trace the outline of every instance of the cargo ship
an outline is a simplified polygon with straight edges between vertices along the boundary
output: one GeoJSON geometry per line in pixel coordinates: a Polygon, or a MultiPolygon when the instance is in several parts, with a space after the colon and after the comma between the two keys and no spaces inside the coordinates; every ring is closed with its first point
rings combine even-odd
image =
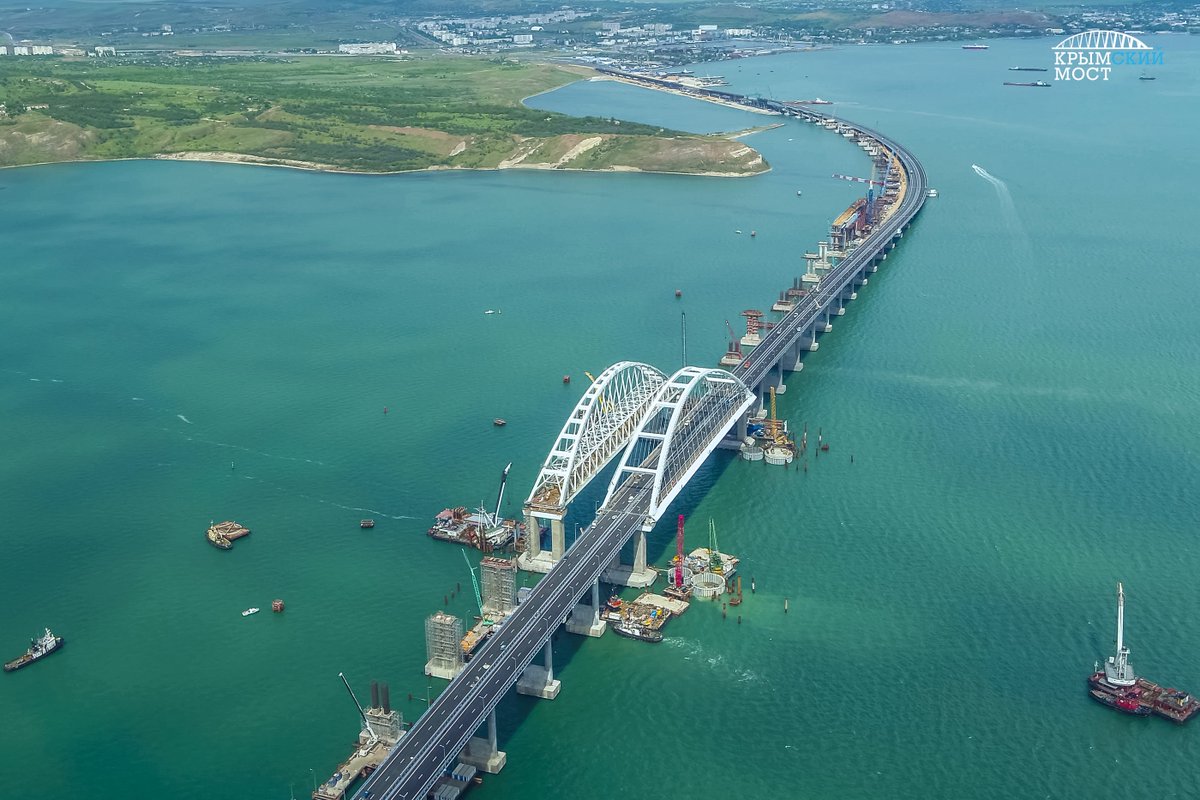
{"type": "Polygon", "coordinates": [[[1028,82],[1004,82],[1004,86],[1034,87],[1049,87],[1052,85],[1047,82],[1038,80],[1040,81],[1028,82]]]}
{"type": "Polygon", "coordinates": [[[962,45],[961,49],[966,50],[987,50],[990,46],[983,44],[971,44],[969,45],[962,45]]]}
{"type": "Polygon", "coordinates": [[[1047,72],[1049,68],[1029,67],[1016,66],[1009,67],[1009,71],[1024,71],[1043,72],[1047,72]]]}
{"type": "Polygon", "coordinates": [[[18,670],[60,649],[64,643],[64,639],[53,634],[50,629],[46,627],[44,635],[40,638],[31,640],[29,649],[19,657],[4,664],[3,668],[6,673],[18,670]]]}
{"type": "Polygon", "coordinates": [[[1136,675],[1128,659],[1129,651],[1123,641],[1123,618],[1124,600],[1123,585],[1118,582],[1117,627],[1116,649],[1114,655],[1107,658],[1103,665],[1096,664],[1093,674],[1088,679],[1090,695],[1099,702],[1116,710],[1139,716],[1144,716],[1153,713],[1179,723],[1187,722],[1200,708],[1200,701],[1186,692],[1172,688],[1166,688],[1136,675]]]}

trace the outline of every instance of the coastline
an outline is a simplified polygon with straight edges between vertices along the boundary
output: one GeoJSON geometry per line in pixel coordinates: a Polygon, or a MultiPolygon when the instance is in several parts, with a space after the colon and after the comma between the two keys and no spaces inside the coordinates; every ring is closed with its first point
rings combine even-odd
{"type": "Polygon", "coordinates": [[[738,173],[707,171],[689,172],[661,170],[647,170],[637,167],[621,165],[601,169],[553,166],[549,164],[516,164],[494,167],[432,166],[413,170],[379,171],[350,170],[318,163],[266,158],[237,153],[192,151],[170,154],[160,154],[137,157],[117,158],[86,158],[13,165],[0,165],[0,170],[5,170],[69,164],[110,163],[133,161],[182,161],[280,168],[341,175],[375,177],[397,176],[447,171],[496,172],[510,170],[592,173],[637,173],[641,174],[731,178],[751,178],[771,172],[771,166],[753,173],[738,173]]]}
{"type": "MultiPolygon", "coordinates": [[[[417,169],[386,171],[356,170],[318,162],[276,158],[226,151],[182,151],[175,153],[159,153],[142,156],[115,158],[79,158],[18,164],[0,165],[0,170],[63,164],[133,161],[186,161],[270,167],[346,175],[389,176],[448,170],[479,171],[498,171],[512,169],[606,173],[635,173],[730,178],[747,178],[771,172],[770,166],[751,172],[651,170],[629,165],[615,165],[604,168],[580,168],[548,163],[523,164],[523,159],[506,160],[494,167],[474,167],[434,165],[417,169]]],[[[598,74],[589,68],[569,65],[578,78],[567,83],[526,96],[520,100],[521,106],[533,98],[553,92],[582,80],[618,82],[732,108],[770,116],[770,112],[666,87],[649,85],[618,77],[598,74]]],[[[766,125],[721,135],[726,139],[735,140],[778,126],[766,125]]],[[[758,164],[766,163],[759,155],[758,164]]]]}

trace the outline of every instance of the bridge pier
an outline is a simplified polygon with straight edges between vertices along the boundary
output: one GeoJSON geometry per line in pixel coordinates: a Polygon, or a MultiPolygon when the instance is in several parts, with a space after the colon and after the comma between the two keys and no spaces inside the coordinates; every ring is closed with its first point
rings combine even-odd
{"type": "Polygon", "coordinates": [[[638,530],[634,535],[634,555],[633,564],[625,564],[620,561],[620,554],[602,575],[602,581],[616,585],[622,585],[634,588],[646,588],[652,585],[657,577],[657,571],[647,566],[646,547],[646,530],[638,530]]]}
{"type": "Polygon", "coordinates": [[[519,694],[547,699],[553,699],[558,696],[562,683],[554,678],[552,651],[552,639],[543,646],[544,656],[544,662],[543,666],[531,665],[526,668],[516,685],[516,689],[519,694]]]}
{"type": "Polygon", "coordinates": [[[561,514],[554,516],[536,516],[528,507],[525,514],[526,520],[526,551],[518,555],[518,567],[524,570],[546,574],[561,559],[566,548],[565,544],[564,509],[561,514]],[[551,534],[551,551],[542,550],[540,539],[541,533],[540,522],[544,519],[550,522],[551,534]]]}
{"type": "Polygon", "coordinates": [[[488,717],[486,737],[474,737],[469,740],[467,746],[459,755],[458,760],[463,763],[474,767],[479,771],[491,774],[499,773],[506,763],[506,753],[498,750],[497,735],[496,713],[493,708],[488,717]]]}
{"type": "Polygon", "coordinates": [[[599,578],[593,584],[591,590],[591,604],[578,603],[574,608],[571,615],[566,624],[566,629],[571,633],[595,637],[601,637],[607,628],[607,622],[600,618],[600,609],[599,578]]]}

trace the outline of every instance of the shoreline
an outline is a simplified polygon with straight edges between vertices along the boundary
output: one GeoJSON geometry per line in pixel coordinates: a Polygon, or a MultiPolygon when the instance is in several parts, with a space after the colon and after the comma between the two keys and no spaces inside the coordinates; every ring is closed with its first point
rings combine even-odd
{"type": "MultiPolygon", "coordinates": [[[[142,156],[114,158],[79,158],[18,164],[0,165],[0,170],[14,169],[58,164],[109,163],[128,161],[185,161],[269,167],[333,174],[378,177],[453,170],[486,172],[520,169],[556,172],[631,173],[730,178],[749,178],[771,172],[771,167],[752,172],[650,170],[634,166],[616,165],[605,168],[577,168],[544,164],[502,163],[494,167],[473,167],[434,165],[415,169],[386,171],[353,170],[329,164],[288,159],[281,159],[227,151],[183,151],[176,153],[159,153],[142,156]]],[[[770,112],[666,87],[647,85],[633,80],[597,73],[590,68],[571,65],[574,69],[565,70],[577,74],[577,79],[524,97],[519,102],[523,107],[532,98],[547,94],[582,81],[611,81],[703,101],[730,108],[771,116],[770,112]]],[[[730,140],[735,140],[777,127],[780,123],[749,128],[721,135],[730,140]]]]}
{"type": "Polygon", "coordinates": [[[119,158],[89,158],[11,165],[0,165],[0,170],[5,170],[57,165],[114,163],[133,161],[173,161],[269,167],[338,175],[373,177],[384,177],[455,171],[474,172],[496,172],[514,170],[608,174],[614,173],[732,178],[751,178],[771,172],[772,167],[749,173],[735,173],[710,171],[688,172],[661,170],[648,170],[637,167],[620,165],[602,169],[594,169],[535,164],[527,165],[517,164],[501,167],[471,167],[435,165],[418,169],[390,171],[373,171],[352,170],[309,162],[274,160],[234,153],[189,151],[178,153],[119,158]]]}

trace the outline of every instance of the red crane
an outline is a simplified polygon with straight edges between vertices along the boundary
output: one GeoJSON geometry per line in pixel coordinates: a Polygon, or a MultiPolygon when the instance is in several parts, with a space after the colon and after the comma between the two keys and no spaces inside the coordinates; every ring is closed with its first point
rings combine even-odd
{"type": "Polygon", "coordinates": [[[684,542],[684,515],[679,514],[677,524],[677,564],[675,572],[675,585],[677,589],[682,589],[683,584],[684,542]]]}

